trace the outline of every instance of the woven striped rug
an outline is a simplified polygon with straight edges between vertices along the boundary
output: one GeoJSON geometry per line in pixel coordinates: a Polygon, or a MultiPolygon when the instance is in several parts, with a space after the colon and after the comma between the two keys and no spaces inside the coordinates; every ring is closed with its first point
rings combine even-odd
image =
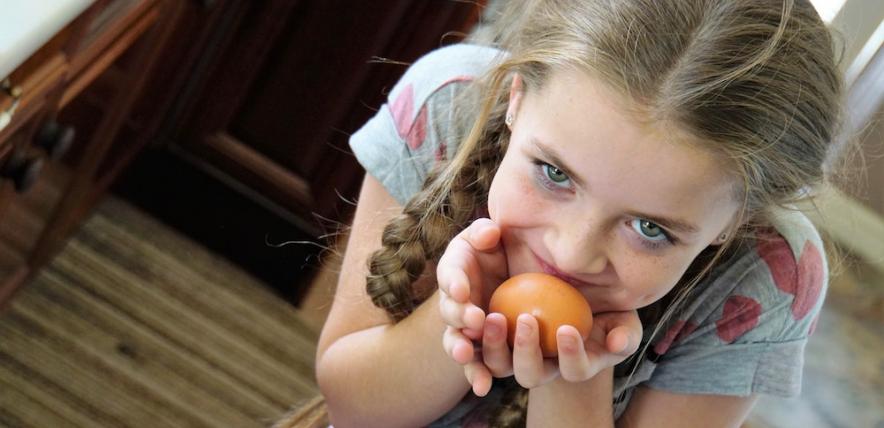
{"type": "Polygon", "coordinates": [[[0,316],[0,426],[21,427],[267,427],[299,402],[317,394],[312,373],[317,332],[300,318],[298,311],[250,276],[125,203],[108,197],[56,258],[16,295],[0,316]]]}

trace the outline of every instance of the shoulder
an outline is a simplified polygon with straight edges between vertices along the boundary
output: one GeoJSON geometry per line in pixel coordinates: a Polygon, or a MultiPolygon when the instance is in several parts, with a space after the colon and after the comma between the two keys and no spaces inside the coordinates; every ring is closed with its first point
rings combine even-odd
{"type": "Polygon", "coordinates": [[[455,44],[431,51],[420,58],[408,68],[399,81],[389,93],[387,105],[400,134],[405,136],[413,129],[415,124],[427,120],[427,105],[451,104],[458,87],[475,80],[487,72],[498,59],[505,56],[503,51],[489,47],[466,44],[455,44]]]}
{"type": "Polygon", "coordinates": [[[724,262],[716,266],[708,277],[696,285],[682,309],[659,327],[659,334],[652,334],[648,358],[657,363],[648,381],[650,386],[669,391],[696,394],[746,395],[760,393],[790,396],[800,391],[804,349],[808,336],[812,334],[823,303],[828,281],[828,272],[820,236],[807,217],[796,211],[783,211],[775,214],[772,227],[763,231],[758,238],[748,242],[724,262]]]}
{"type": "Polygon", "coordinates": [[[421,57],[408,68],[390,94],[389,101],[395,101],[403,91],[412,88],[414,97],[419,100],[423,100],[440,88],[452,83],[473,80],[487,71],[495,61],[505,56],[505,52],[491,47],[467,44],[455,44],[434,50],[421,57]]]}
{"type": "Polygon", "coordinates": [[[721,308],[724,316],[719,329],[726,330],[730,327],[737,327],[730,334],[736,337],[746,326],[739,327],[744,320],[736,321],[747,307],[753,308],[749,319],[757,319],[757,325],[762,326],[757,333],[748,336],[753,340],[783,341],[804,339],[811,333],[823,302],[828,282],[828,268],[822,240],[817,230],[807,217],[796,209],[779,209],[771,213],[772,226],[760,232],[743,258],[745,271],[731,270],[728,276],[740,278],[721,308]]]}
{"type": "Polygon", "coordinates": [[[791,210],[782,210],[774,213],[772,226],[760,232],[758,237],[749,242],[724,262],[714,268],[710,276],[697,285],[691,301],[656,344],[656,352],[664,353],[679,342],[693,343],[704,342],[708,345],[791,342],[805,340],[813,331],[817,316],[823,303],[828,282],[828,268],[822,240],[815,227],[803,213],[791,210]]]}
{"type": "Polygon", "coordinates": [[[771,303],[779,303],[787,314],[785,328],[798,329],[790,335],[805,336],[812,333],[816,317],[822,305],[828,283],[828,266],[823,242],[817,230],[808,218],[800,211],[788,209],[780,209],[772,213],[772,227],[758,237],[753,253],[758,269],[758,286],[766,286],[769,291],[766,295],[771,303]]]}
{"type": "Polygon", "coordinates": [[[459,113],[456,102],[460,102],[459,95],[465,93],[469,83],[483,75],[505,54],[497,49],[477,45],[457,44],[435,50],[423,56],[410,66],[388,94],[387,100],[374,116],[350,137],[349,145],[357,159],[367,172],[377,178],[402,206],[420,189],[433,165],[440,160],[449,157],[456,150],[469,118],[459,113]]]}

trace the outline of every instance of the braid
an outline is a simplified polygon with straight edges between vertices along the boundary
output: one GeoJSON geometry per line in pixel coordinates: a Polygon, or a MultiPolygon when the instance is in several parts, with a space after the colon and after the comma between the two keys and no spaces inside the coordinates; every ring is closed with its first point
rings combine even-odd
{"type": "MultiPolygon", "coordinates": [[[[488,191],[495,173],[505,151],[509,133],[503,122],[505,109],[492,107],[485,128],[492,130],[484,133],[471,145],[468,137],[461,148],[469,153],[451,161],[439,162],[429,174],[422,188],[405,206],[402,213],[387,224],[382,235],[382,247],[370,256],[367,282],[367,292],[375,305],[386,310],[393,320],[398,322],[410,314],[417,306],[431,295],[434,289],[417,290],[414,284],[423,273],[429,260],[437,261],[453,237],[476,217],[477,212],[486,208],[488,191]],[[452,167],[451,162],[461,165],[452,167]]],[[[472,95],[469,91],[463,97],[472,95]]],[[[463,122],[469,118],[460,118],[463,122]]]]}
{"type": "Polygon", "coordinates": [[[412,312],[417,305],[429,296],[424,293],[417,293],[412,285],[425,270],[427,260],[437,258],[454,232],[454,222],[437,212],[425,211],[428,207],[428,191],[426,187],[407,203],[402,213],[387,224],[383,231],[381,248],[373,253],[369,260],[369,275],[367,279],[367,291],[375,305],[386,310],[395,321],[399,321],[412,312]]]}
{"type": "Polygon", "coordinates": [[[527,414],[529,394],[529,390],[522,387],[514,381],[506,383],[504,393],[501,400],[502,404],[496,410],[489,419],[489,426],[497,428],[510,428],[525,427],[527,423],[527,414]]]}
{"type": "Polygon", "coordinates": [[[370,274],[367,278],[367,292],[375,305],[386,310],[397,322],[413,310],[413,300],[412,291],[408,285],[415,281],[422,272],[425,264],[425,252],[422,246],[409,238],[410,232],[417,228],[417,220],[404,212],[388,224],[383,231],[382,240],[382,248],[373,253],[369,262],[369,268],[370,274]]]}

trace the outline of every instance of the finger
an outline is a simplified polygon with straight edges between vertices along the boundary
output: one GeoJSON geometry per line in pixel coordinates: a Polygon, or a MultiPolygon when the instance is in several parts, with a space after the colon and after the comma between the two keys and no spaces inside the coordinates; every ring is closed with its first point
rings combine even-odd
{"type": "Polygon", "coordinates": [[[437,282],[440,289],[443,293],[458,302],[463,303],[469,302],[470,292],[470,282],[467,274],[465,270],[465,262],[454,255],[446,252],[440,260],[437,266],[437,282]]]}
{"type": "Polygon", "coordinates": [[[439,300],[439,308],[441,316],[444,322],[452,327],[465,329],[466,334],[474,339],[481,337],[481,332],[485,317],[484,311],[480,308],[471,303],[463,304],[455,301],[449,297],[441,294],[439,300]]]}
{"type": "Polygon", "coordinates": [[[450,297],[440,293],[439,300],[439,308],[440,314],[444,322],[451,327],[460,328],[467,327],[464,318],[464,314],[467,306],[465,304],[459,303],[450,298],[450,297]]]}
{"type": "MultiPolygon", "coordinates": [[[[459,235],[449,243],[437,266],[436,272],[438,285],[441,291],[461,303],[470,303],[472,296],[472,287],[478,285],[481,280],[479,275],[480,269],[476,255],[476,250],[464,239],[459,235]]],[[[467,233],[466,229],[461,235],[467,233]]]]}
{"type": "Polygon", "coordinates": [[[496,313],[492,313],[487,316],[485,322],[482,341],[482,352],[484,364],[486,365],[494,377],[505,377],[513,374],[512,355],[507,340],[507,320],[502,314],[496,313]]]}
{"type": "Polygon", "coordinates": [[[606,320],[605,332],[607,332],[606,337],[606,346],[610,352],[626,356],[630,355],[636,351],[640,345],[643,333],[643,327],[636,311],[627,311],[618,313],[606,320]]]}
{"type": "Polygon", "coordinates": [[[492,384],[492,376],[488,369],[480,361],[473,361],[466,364],[464,368],[465,374],[469,383],[471,384],[474,394],[481,397],[487,395],[491,388],[492,384]]]}
{"type": "Polygon", "coordinates": [[[513,369],[515,377],[518,383],[525,388],[532,388],[543,384],[557,374],[554,363],[544,361],[539,342],[539,326],[535,318],[528,314],[521,314],[517,319],[513,353],[513,369]]]}
{"type": "Polygon", "coordinates": [[[474,347],[471,341],[468,339],[456,329],[448,326],[443,334],[443,347],[446,353],[459,364],[465,364],[473,360],[474,355],[474,347]]]}
{"type": "Polygon", "coordinates": [[[557,341],[558,358],[560,375],[566,380],[572,382],[580,382],[588,379],[592,377],[598,372],[598,368],[595,368],[588,357],[585,349],[583,340],[576,328],[566,325],[559,328],[556,335],[557,341]]]}
{"type": "Polygon", "coordinates": [[[463,237],[469,243],[471,247],[479,251],[486,251],[497,248],[500,238],[500,227],[494,222],[487,218],[480,218],[471,223],[463,237]]]}
{"type": "Polygon", "coordinates": [[[473,338],[480,338],[485,321],[485,312],[479,307],[472,304],[467,304],[463,318],[466,329],[474,334],[473,338]]]}
{"type": "Polygon", "coordinates": [[[606,346],[609,352],[622,356],[628,356],[636,352],[640,344],[640,339],[635,336],[634,332],[629,327],[623,326],[615,328],[608,332],[606,339],[606,346]]]}
{"type": "Polygon", "coordinates": [[[640,345],[643,333],[643,327],[636,311],[625,311],[621,312],[611,312],[602,314],[594,318],[599,322],[599,326],[604,333],[604,343],[606,350],[620,354],[630,355],[636,351],[640,345]]]}

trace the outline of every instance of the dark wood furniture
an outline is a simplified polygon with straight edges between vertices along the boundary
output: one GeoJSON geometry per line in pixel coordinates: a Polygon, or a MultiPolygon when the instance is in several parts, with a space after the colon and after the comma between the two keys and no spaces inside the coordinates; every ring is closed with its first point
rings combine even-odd
{"type": "Polygon", "coordinates": [[[10,122],[0,132],[0,173],[4,178],[0,186],[0,303],[5,303],[19,286],[55,253],[138,149],[135,145],[113,148],[116,139],[147,76],[142,71],[150,69],[168,32],[170,0],[97,0],[14,71],[4,83],[4,96],[0,97],[0,109],[5,110],[18,103],[10,122]],[[91,106],[94,114],[79,123],[69,121],[67,116],[84,111],[85,106],[91,106]]]}
{"type": "Polygon", "coordinates": [[[223,242],[223,254],[237,262],[247,260],[248,269],[286,289],[285,294],[297,301],[316,266],[317,246],[299,246],[288,253],[266,244],[265,240],[323,242],[323,235],[348,221],[363,172],[347,148],[347,137],[372,115],[409,62],[438,46],[459,41],[477,20],[481,3],[448,0],[381,0],[368,2],[337,0],[99,0],[13,73],[7,97],[0,96],[0,110],[11,104],[18,87],[23,90],[14,122],[0,132],[0,173],[6,177],[0,190],[0,305],[56,253],[110,187],[124,177],[114,188],[145,203],[139,205],[154,213],[173,213],[184,233],[205,232],[194,237],[212,247],[213,238],[223,242]],[[264,253],[268,248],[283,256],[273,261],[264,253]],[[132,163],[145,146],[152,149],[132,163]]]}
{"type": "Polygon", "coordinates": [[[347,223],[364,172],[347,148],[348,136],[366,121],[383,102],[385,95],[411,62],[432,49],[461,40],[477,20],[483,2],[384,0],[367,2],[338,0],[271,0],[251,2],[217,0],[208,10],[191,1],[171,39],[177,43],[165,49],[159,74],[166,77],[148,92],[154,93],[151,104],[168,106],[164,124],[158,132],[154,164],[171,165],[182,159],[201,175],[158,182],[147,166],[139,177],[125,180],[127,190],[122,191],[144,207],[251,270],[297,302],[318,265],[319,247],[331,242],[322,237],[347,223]],[[178,193],[195,180],[206,181],[206,191],[178,193]],[[213,188],[212,181],[244,198],[242,205],[233,201],[237,197],[213,188]],[[278,248],[272,245],[283,241],[316,242],[278,248]]]}

